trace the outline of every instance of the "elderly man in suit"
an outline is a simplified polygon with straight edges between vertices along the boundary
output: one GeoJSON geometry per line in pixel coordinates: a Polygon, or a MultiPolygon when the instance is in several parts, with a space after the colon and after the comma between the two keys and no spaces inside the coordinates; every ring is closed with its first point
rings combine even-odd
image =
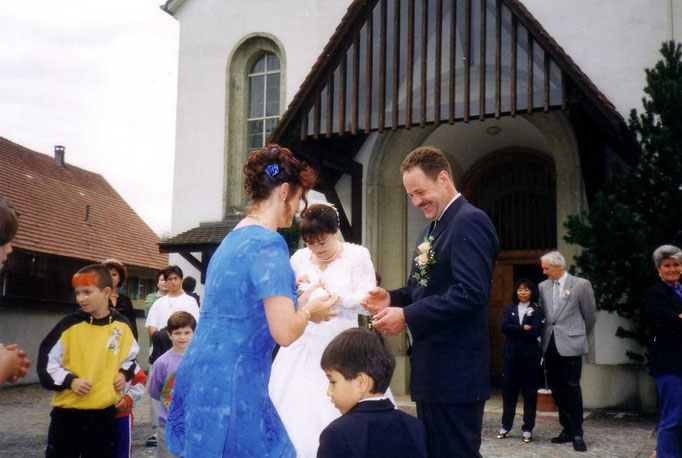
{"type": "Polygon", "coordinates": [[[541,264],[544,275],[548,278],[539,285],[541,298],[545,309],[546,322],[542,338],[542,346],[549,384],[554,398],[559,410],[559,418],[563,429],[559,436],[551,439],[551,443],[563,443],[572,442],[576,451],[583,452],[587,450],[583,437],[583,407],[580,383],[582,360],[581,355],[589,353],[587,337],[594,325],[596,317],[596,307],[594,294],[591,284],[588,280],[573,276],[566,272],[566,262],[564,256],[556,250],[541,257],[541,264]]]}
{"type": "Polygon", "coordinates": [[[419,238],[416,257],[406,286],[390,292],[380,288],[370,291],[364,302],[365,307],[374,315],[373,327],[386,335],[394,335],[408,327],[413,339],[411,357],[411,397],[416,402],[418,416],[425,423],[428,457],[480,457],[481,431],[484,405],[489,396],[490,351],[488,325],[488,300],[498,245],[495,228],[486,214],[468,202],[455,188],[450,165],[442,152],[432,147],[420,147],[408,155],[401,166],[404,187],[413,204],[421,209],[430,223],[425,226],[419,238]]]}

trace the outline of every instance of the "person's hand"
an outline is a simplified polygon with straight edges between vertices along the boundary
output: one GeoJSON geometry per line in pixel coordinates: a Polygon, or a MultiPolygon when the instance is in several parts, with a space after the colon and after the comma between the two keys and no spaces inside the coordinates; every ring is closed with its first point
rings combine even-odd
{"type": "Polygon", "coordinates": [[[4,381],[14,382],[19,378],[25,376],[27,373],[27,368],[30,367],[31,363],[26,356],[27,355],[25,351],[19,349],[17,344],[13,344],[5,347],[0,343],[0,387],[4,381]]]}
{"type": "Polygon", "coordinates": [[[374,315],[378,313],[385,308],[390,306],[390,297],[388,293],[384,288],[376,287],[368,292],[368,294],[361,302],[364,308],[374,315]]]}
{"type": "Polygon", "coordinates": [[[677,316],[682,319],[682,313],[677,316]]]}
{"type": "Polygon", "coordinates": [[[80,396],[86,395],[90,391],[92,387],[91,383],[85,379],[81,378],[75,378],[71,383],[70,389],[80,396]]]}
{"type": "Polygon", "coordinates": [[[113,383],[115,391],[120,392],[125,388],[126,382],[125,376],[123,373],[119,372],[114,379],[113,383]]]}
{"type": "Polygon", "coordinates": [[[323,321],[327,321],[332,317],[338,315],[338,310],[331,310],[331,308],[338,302],[339,298],[338,296],[332,297],[326,296],[324,297],[316,297],[309,300],[305,307],[310,314],[310,320],[316,323],[319,323],[323,321]]]}
{"type": "Polygon", "coordinates": [[[296,284],[297,288],[301,283],[310,283],[309,277],[307,275],[303,275],[303,276],[296,278],[296,284]]]}
{"type": "Polygon", "coordinates": [[[371,325],[383,334],[389,336],[395,335],[407,327],[405,320],[403,309],[398,307],[385,307],[375,315],[371,325]]]}
{"type": "Polygon", "coordinates": [[[523,329],[526,331],[528,331],[532,329],[531,325],[526,325],[528,324],[524,325],[523,324],[523,329]]]}
{"type": "Polygon", "coordinates": [[[128,396],[123,396],[115,403],[115,407],[118,413],[122,413],[128,410],[129,408],[128,401],[125,399],[130,397],[128,396]]]}
{"type": "Polygon", "coordinates": [[[298,301],[299,306],[305,306],[309,302],[311,297],[314,295],[317,297],[324,297],[329,298],[330,294],[322,284],[323,283],[319,282],[314,285],[312,285],[303,292],[299,298],[298,301]],[[320,291],[320,287],[322,290],[320,291]]]}

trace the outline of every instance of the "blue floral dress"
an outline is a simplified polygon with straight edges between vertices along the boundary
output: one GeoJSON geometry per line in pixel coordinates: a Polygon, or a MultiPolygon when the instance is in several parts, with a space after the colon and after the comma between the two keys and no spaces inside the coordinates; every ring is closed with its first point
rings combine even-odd
{"type": "Polygon", "coordinates": [[[269,331],[263,303],[264,298],[280,295],[290,297],[295,301],[295,275],[290,265],[287,246],[283,238],[275,232],[253,225],[233,230],[223,241],[211,260],[208,268],[204,304],[201,309],[200,319],[193,338],[178,368],[166,425],[166,443],[172,453],[186,458],[199,457],[295,457],[295,450],[268,395],[268,384],[271,366],[271,356],[275,343],[269,331]]]}

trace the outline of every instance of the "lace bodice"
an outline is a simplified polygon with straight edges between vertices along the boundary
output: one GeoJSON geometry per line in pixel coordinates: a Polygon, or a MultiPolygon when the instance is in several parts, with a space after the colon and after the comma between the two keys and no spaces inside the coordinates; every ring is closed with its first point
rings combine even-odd
{"type": "Polygon", "coordinates": [[[368,250],[364,247],[350,243],[344,243],[344,248],[341,256],[329,264],[324,271],[311,261],[312,252],[307,248],[300,249],[291,257],[291,264],[298,278],[307,274],[311,284],[320,281],[331,293],[339,296],[338,308],[340,313],[337,317],[354,318],[358,314],[370,314],[362,306],[360,302],[376,284],[375,271],[368,250]]]}

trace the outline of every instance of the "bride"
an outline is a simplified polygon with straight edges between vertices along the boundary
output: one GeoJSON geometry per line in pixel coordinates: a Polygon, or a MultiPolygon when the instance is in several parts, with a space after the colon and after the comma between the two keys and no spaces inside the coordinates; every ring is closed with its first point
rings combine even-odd
{"type": "Polygon", "coordinates": [[[269,393],[299,457],[316,457],[320,433],[332,421],[341,415],[326,395],[328,381],[320,365],[321,356],[328,343],[342,331],[358,326],[358,314],[368,314],[360,302],[376,284],[375,272],[368,250],[361,246],[339,241],[339,213],[330,204],[312,204],[301,214],[300,233],[308,248],[299,249],[291,258],[300,292],[319,283],[323,284],[313,294],[320,293],[340,296],[336,307],[340,313],[331,320],[317,324],[311,323],[300,338],[288,347],[281,347],[273,363],[269,385],[269,393]]]}

